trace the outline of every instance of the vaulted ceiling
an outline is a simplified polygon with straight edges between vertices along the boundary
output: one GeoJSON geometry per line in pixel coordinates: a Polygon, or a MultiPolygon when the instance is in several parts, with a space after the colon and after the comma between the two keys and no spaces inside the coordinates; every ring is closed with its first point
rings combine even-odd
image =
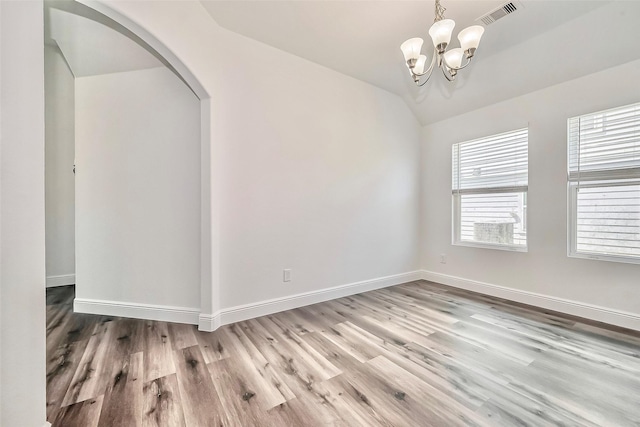
{"type": "MultiPolygon", "coordinates": [[[[640,38],[640,1],[523,0],[518,2],[519,10],[487,26],[480,46],[472,64],[460,73],[458,81],[452,84],[445,81],[444,76],[434,74],[429,83],[420,89],[414,86],[408,74],[399,46],[406,39],[417,36],[425,39],[425,46],[430,46],[428,30],[434,18],[434,1],[215,1],[201,0],[202,4],[216,22],[225,28],[377,86],[403,97],[422,123],[429,123],[614,66],[640,57],[638,42],[640,38]]],[[[475,24],[477,18],[505,3],[493,0],[441,0],[447,17],[456,20],[455,34],[464,27],[475,24]]]]}
{"type": "MultiPolygon", "coordinates": [[[[435,74],[423,88],[416,88],[408,74],[399,46],[405,40],[411,37],[423,37],[428,56],[433,54],[428,31],[434,17],[433,0],[415,1],[392,0],[380,1],[356,0],[241,0],[223,1],[201,0],[203,11],[211,16],[212,22],[227,29],[389,91],[402,97],[423,125],[640,58],[640,1],[558,0],[517,0],[517,11],[487,26],[478,51],[471,65],[460,73],[456,82],[449,84],[441,74],[435,74]]],[[[95,16],[84,16],[72,7],[76,2],[48,0],[48,34],[59,45],[76,76],[99,74],[168,65],[157,53],[146,50],[130,40],[134,37],[95,16]]],[[[476,19],[504,4],[505,0],[442,0],[447,17],[456,20],[455,34],[466,26],[477,24],[476,19]]],[[[260,64],[256,64],[256,72],[260,73],[260,64]]]]}

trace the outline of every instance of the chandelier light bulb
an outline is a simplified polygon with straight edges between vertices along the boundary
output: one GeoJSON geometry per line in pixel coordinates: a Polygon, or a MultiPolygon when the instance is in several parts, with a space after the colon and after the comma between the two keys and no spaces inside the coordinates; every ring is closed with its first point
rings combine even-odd
{"type": "Polygon", "coordinates": [[[419,38],[412,38],[405,41],[400,47],[403,53],[404,57],[407,62],[411,60],[418,60],[423,43],[423,39],[419,38]]]}
{"type": "Polygon", "coordinates": [[[433,40],[434,48],[439,49],[446,48],[450,41],[453,30],[455,26],[455,22],[451,19],[444,19],[434,23],[429,30],[429,34],[433,40]]]}
{"type": "Polygon", "coordinates": [[[464,29],[459,33],[458,38],[460,42],[462,51],[466,51],[470,49],[476,49],[479,45],[480,40],[484,32],[484,28],[481,26],[475,25],[477,26],[471,26],[464,29]]]}

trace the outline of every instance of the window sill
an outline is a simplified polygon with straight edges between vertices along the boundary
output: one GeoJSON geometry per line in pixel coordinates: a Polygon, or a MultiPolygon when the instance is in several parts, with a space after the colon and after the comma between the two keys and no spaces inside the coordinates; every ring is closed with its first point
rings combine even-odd
{"type": "Polygon", "coordinates": [[[456,242],[455,241],[451,243],[455,246],[474,247],[472,248],[490,249],[513,252],[528,252],[528,247],[526,246],[505,245],[485,243],[460,241],[456,242]]]}
{"type": "Polygon", "coordinates": [[[600,261],[613,262],[631,264],[640,264],[640,257],[638,258],[619,256],[608,255],[589,253],[572,252],[568,252],[568,257],[572,258],[593,260],[600,261]]]}

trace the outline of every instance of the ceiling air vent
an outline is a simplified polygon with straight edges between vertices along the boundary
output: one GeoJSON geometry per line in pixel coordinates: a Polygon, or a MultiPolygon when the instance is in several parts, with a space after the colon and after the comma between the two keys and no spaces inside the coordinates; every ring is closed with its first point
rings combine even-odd
{"type": "Polygon", "coordinates": [[[498,8],[476,19],[476,21],[482,22],[485,26],[493,23],[498,20],[518,10],[522,9],[522,4],[516,1],[511,1],[506,3],[498,8]]]}

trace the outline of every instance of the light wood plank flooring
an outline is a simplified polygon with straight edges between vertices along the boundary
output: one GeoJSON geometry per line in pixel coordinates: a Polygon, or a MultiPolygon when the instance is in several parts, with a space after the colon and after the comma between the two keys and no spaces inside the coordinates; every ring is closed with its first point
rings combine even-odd
{"type": "Polygon", "coordinates": [[[47,289],[47,417],[54,427],[137,426],[202,427],[225,426],[586,426],[640,426],[640,335],[522,306],[505,301],[421,281],[357,295],[226,326],[213,333],[199,332],[194,326],[72,313],[73,287],[47,289]]]}

